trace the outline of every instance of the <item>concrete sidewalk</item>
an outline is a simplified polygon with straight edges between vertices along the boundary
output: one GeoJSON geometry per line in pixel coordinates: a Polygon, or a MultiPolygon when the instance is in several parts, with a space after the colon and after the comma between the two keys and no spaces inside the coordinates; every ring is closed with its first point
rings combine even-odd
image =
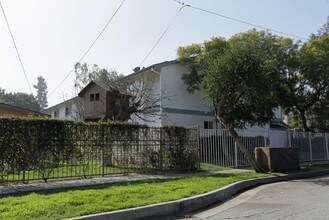
{"type": "Polygon", "coordinates": [[[229,169],[231,170],[213,171],[200,172],[180,173],[173,173],[151,174],[150,175],[144,174],[130,174],[126,176],[110,176],[98,178],[81,179],[61,181],[57,181],[45,183],[37,183],[19,184],[4,186],[0,186],[0,195],[31,192],[47,190],[63,189],[79,187],[95,186],[100,185],[104,185],[116,183],[128,182],[141,180],[152,179],[166,179],[183,177],[200,176],[216,174],[221,173],[232,173],[253,171],[250,169],[229,169]]]}

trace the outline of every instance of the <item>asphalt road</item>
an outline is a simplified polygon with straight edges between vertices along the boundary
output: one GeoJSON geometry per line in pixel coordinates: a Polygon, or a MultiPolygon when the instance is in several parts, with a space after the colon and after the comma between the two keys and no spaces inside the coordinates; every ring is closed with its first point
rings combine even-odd
{"type": "Polygon", "coordinates": [[[187,219],[199,220],[206,219],[212,220],[219,219],[230,219],[239,220],[250,219],[254,220],[263,219],[299,219],[329,219],[329,176],[324,177],[297,180],[264,185],[245,192],[222,204],[197,213],[187,213],[177,217],[165,218],[178,220],[187,219]]]}

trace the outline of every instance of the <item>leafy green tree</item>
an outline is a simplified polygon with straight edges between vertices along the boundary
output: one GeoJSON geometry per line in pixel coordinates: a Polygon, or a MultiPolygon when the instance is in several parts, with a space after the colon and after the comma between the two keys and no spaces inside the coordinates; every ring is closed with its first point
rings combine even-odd
{"type": "Polygon", "coordinates": [[[34,88],[37,89],[37,93],[36,98],[40,106],[41,110],[44,110],[47,106],[48,108],[47,93],[47,84],[45,80],[42,76],[40,76],[36,79],[38,80],[37,85],[33,85],[34,88]]]}
{"type": "Polygon", "coordinates": [[[2,99],[4,103],[18,107],[24,108],[30,110],[36,111],[40,111],[41,110],[39,105],[37,101],[33,95],[20,92],[15,93],[9,92],[11,93],[6,93],[5,90],[1,89],[0,90],[0,99],[2,99]]]}
{"type": "Polygon", "coordinates": [[[219,37],[213,37],[210,41],[206,41],[202,44],[193,44],[189,46],[183,47],[179,47],[177,53],[178,57],[177,58],[178,62],[186,66],[189,70],[189,72],[184,74],[182,78],[187,87],[186,90],[191,93],[197,90],[201,90],[201,85],[210,60],[215,56],[219,56],[223,54],[228,45],[227,41],[223,38],[219,37]]]}
{"type": "Polygon", "coordinates": [[[298,50],[290,54],[295,61],[288,64],[286,70],[287,74],[286,83],[288,90],[288,103],[285,103],[286,109],[292,112],[301,122],[302,128],[306,131],[317,130],[316,124],[322,124],[319,121],[314,123],[311,128],[312,120],[319,120],[325,118],[317,115],[319,114],[323,115],[326,109],[319,111],[318,107],[327,105],[329,96],[329,50],[329,36],[323,36],[325,37],[316,38],[304,43],[298,50]]]}
{"type": "Polygon", "coordinates": [[[282,64],[285,51],[283,48],[284,39],[264,32],[258,32],[254,30],[248,32],[236,35],[226,41],[221,38],[214,38],[210,41],[200,45],[199,51],[193,54],[189,48],[179,48],[178,53],[178,60],[189,67],[191,71],[195,71],[201,79],[192,84],[198,88],[202,88],[205,99],[213,106],[217,120],[229,131],[239,148],[251,163],[254,168],[257,172],[262,172],[263,170],[247,150],[235,129],[243,128],[247,125],[256,126],[262,126],[268,123],[274,116],[274,108],[278,107],[280,99],[285,90],[282,86],[283,74],[282,64]],[[209,48],[205,45],[215,45],[209,48]]]}
{"type": "Polygon", "coordinates": [[[312,129],[318,132],[328,132],[329,130],[329,101],[327,97],[326,100],[322,101],[318,103],[313,107],[308,115],[309,121],[310,121],[310,125],[312,129]]]}
{"type": "Polygon", "coordinates": [[[0,89],[0,103],[4,103],[5,101],[5,90],[1,88],[0,89]]]}

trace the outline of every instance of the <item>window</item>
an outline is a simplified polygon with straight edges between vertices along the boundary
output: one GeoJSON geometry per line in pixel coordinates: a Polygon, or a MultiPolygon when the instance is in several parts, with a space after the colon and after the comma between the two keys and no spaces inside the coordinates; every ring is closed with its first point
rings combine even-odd
{"type": "Polygon", "coordinates": [[[211,121],[204,121],[204,129],[213,129],[213,122],[211,121]]]}
{"type": "Polygon", "coordinates": [[[93,95],[95,94],[90,94],[90,101],[94,101],[95,96],[93,95]]]}
{"type": "Polygon", "coordinates": [[[66,107],[65,110],[65,116],[67,116],[71,115],[71,107],[66,107]]]}
{"type": "Polygon", "coordinates": [[[59,118],[59,110],[55,110],[54,112],[54,116],[55,118],[59,118]]]}
{"type": "Polygon", "coordinates": [[[95,96],[95,101],[99,101],[100,97],[99,93],[96,93],[95,96]]]}

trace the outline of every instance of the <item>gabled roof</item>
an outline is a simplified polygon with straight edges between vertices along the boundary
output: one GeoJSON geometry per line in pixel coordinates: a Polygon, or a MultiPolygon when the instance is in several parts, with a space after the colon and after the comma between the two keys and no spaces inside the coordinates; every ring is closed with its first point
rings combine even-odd
{"type": "Polygon", "coordinates": [[[134,96],[125,92],[120,91],[120,90],[113,86],[107,85],[100,82],[91,81],[89,84],[82,89],[78,95],[80,97],[84,97],[85,92],[91,87],[91,86],[96,85],[100,87],[106,92],[110,92],[119,93],[124,96],[128,96],[132,97],[134,96]]]}
{"type": "Polygon", "coordinates": [[[124,77],[123,79],[126,79],[141,73],[152,69],[159,68],[166,66],[172,65],[174,64],[178,64],[178,61],[176,60],[172,60],[170,61],[166,61],[159,63],[154,64],[144,68],[144,67],[138,71],[130,74],[124,77]]]}
{"type": "Polygon", "coordinates": [[[63,104],[76,103],[77,103],[79,99],[80,99],[82,98],[75,96],[77,97],[74,97],[70,99],[64,101],[53,106],[46,108],[45,111],[46,112],[50,110],[55,109],[61,105],[63,104]]]}
{"type": "Polygon", "coordinates": [[[4,103],[0,103],[0,107],[4,107],[8,109],[15,109],[23,111],[28,113],[32,113],[37,115],[50,116],[50,115],[40,112],[24,108],[11,105],[4,103]]]}
{"type": "Polygon", "coordinates": [[[86,85],[79,93],[78,96],[80,97],[84,97],[85,92],[91,87],[91,86],[96,85],[100,87],[106,91],[117,92],[119,92],[115,87],[104,84],[99,82],[92,81],[86,85]]]}

